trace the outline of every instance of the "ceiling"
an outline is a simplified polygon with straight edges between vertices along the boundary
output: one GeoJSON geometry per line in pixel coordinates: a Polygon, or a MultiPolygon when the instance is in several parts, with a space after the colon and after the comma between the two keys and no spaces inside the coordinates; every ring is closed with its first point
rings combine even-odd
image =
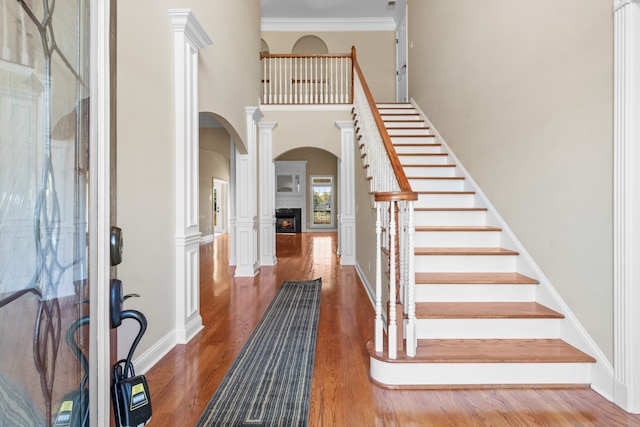
{"type": "Polygon", "coordinates": [[[261,8],[261,25],[263,31],[315,31],[355,31],[378,30],[395,30],[398,23],[404,20],[407,0],[260,0],[261,8]]]}
{"type": "Polygon", "coordinates": [[[260,0],[261,8],[261,17],[268,19],[330,19],[393,18],[399,5],[400,1],[386,0],[260,0]]]}

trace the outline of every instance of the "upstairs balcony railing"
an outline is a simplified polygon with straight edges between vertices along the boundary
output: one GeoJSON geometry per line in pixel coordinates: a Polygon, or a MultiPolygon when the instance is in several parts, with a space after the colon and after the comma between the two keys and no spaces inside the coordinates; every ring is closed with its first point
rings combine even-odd
{"type": "Polygon", "coordinates": [[[286,54],[261,54],[262,87],[260,100],[262,104],[351,104],[353,97],[352,90],[353,86],[352,59],[352,54],[324,54],[308,55],[286,54]]]}
{"type": "Polygon", "coordinates": [[[354,47],[349,54],[306,55],[284,54],[261,54],[262,68],[262,83],[261,104],[352,104],[358,144],[360,149],[363,166],[367,171],[370,189],[377,214],[376,225],[377,246],[376,263],[374,348],[376,352],[382,353],[384,349],[384,332],[387,332],[387,350],[389,358],[397,358],[398,351],[406,338],[406,354],[411,357],[415,356],[417,345],[416,337],[414,251],[413,237],[414,233],[414,202],[417,198],[417,193],[413,192],[356,57],[356,51],[354,47]],[[386,261],[383,267],[383,257],[386,261]]]}

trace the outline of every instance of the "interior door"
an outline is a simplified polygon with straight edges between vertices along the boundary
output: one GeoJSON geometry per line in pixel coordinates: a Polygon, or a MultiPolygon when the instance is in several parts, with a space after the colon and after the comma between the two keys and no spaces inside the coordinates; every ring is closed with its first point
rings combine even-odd
{"type": "Polygon", "coordinates": [[[4,30],[0,33],[0,202],[0,418],[9,425],[24,426],[50,426],[71,417],[81,425],[88,425],[89,385],[91,340],[89,336],[91,294],[89,290],[90,265],[89,246],[92,226],[89,211],[95,195],[90,192],[92,146],[89,142],[90,48],[89,1],[2,1],[4,30]]]}
{"type": "Polygon", "coordinates": [[[213,202],[213,232],[216,234],[227,232],[227,210],[228,188],[228,184],[226,181],[213,178],[213,192],[212,196],[213,202]]]}
{"type": "Polygon", "coordinates": [[[396,49],[396,72],[397,76],[396,87],[396,102],[408,102],[408,77],[407,58],[408,54],[407,49],[407,26],[406,15],[397,26],[396,37],[397,42],[396,49]]]}

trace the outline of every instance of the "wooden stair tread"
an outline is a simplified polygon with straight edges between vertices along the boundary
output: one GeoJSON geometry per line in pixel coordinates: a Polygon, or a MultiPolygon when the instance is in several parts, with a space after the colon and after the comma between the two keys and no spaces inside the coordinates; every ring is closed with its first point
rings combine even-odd
{"type": "Polygon", "coordinates": [[[474,191],[417,191],[416,193],[420,195],[449,195],[447,194],[454,195],[467,195],[476,194],[476,192],[474,191]]]}
{"type": "Polygon", "coordinates": [[[415,229],[416,232],[492,232],[501,231],[501,228],[489,226],[416,226],[415,229]]]}
{"type": "Polygon", "coordinates": [[[418,340],[418,344],[415,357],[408,357],[404,351],[399,349],[396,359],[389,359],[386,350],[380,354],[375,352],[373,342],[366,344],[370,356],[388,363],[595,363],[595,359],[587,354],[559,339],[429,339],[427,340],[418,340]]]}
{"type": "Polygon", "coordinates": [[[408,177],[409,180],[415,179],[426,180],[463,180],[466,178],[462,176],[438,177],[424,177],[420,176],[422,177],[408,177]]]}
{"type": "Polygon", "coordinates": [[[511,255],[518,255],[518,252],[500,247],[470,247],[466,248],[454,247],[441,247],[437,248],[425,247],[415,248],[415,255],[472,255],[470,256],[479,255],[494,255],[498,256],[511,255]]]}
{"type": "Polygon", "coordinates": [[[423,319],[467,319],[471,318],[476,319],[516,319],[529,318],[533,319],[544,318],[564,318],[564,315],[538,303],[534,302],[420,302],[416,304],[416,318],[423,319]]]}
{"type": "MultiPolygon", "coordinates": [[[[388,132],[390,137],[397,138],[425,138],[423,137],[435,138],[435,135],[431,134],[426,134],[422,135],[418,134],[405,134],[391,135],[393,129],[399,129],[397,128],[391,128],[387,129],[388,132]]],[[[424,128],[427,129],[429,128],[424,128]]]]}
{"type": "Polygon", "coordinates": [[[450,207],[439,207],[437,208],[415,208],[414,211],[426,211],[424,212],[431,211],[485,211],[489,210],[487,208],[479,207],[462,207],[458,208],[450,207]]]}
{"type": "Polygon", "coordinates": [[[435,273],[421,272],[415,274],[415,280],[416,284],[538,284],[539,281],[530,277],[517,273],[488,273],[480,272],[462,273],[458,272],[452,273],[435,273]]]}
{"type": "Polygon", "coordinates": [[[424,167],[428,168],[433,167],[448,167],[452,168],[457,166],[454,164],[405,164],[401,166],[405,167],[403,168],[420,167],[424,167]]]}

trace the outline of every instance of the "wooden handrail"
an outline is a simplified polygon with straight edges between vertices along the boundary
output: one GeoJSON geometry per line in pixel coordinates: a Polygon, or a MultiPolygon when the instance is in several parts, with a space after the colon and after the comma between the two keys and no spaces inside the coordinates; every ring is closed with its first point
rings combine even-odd
{"type": "Polygon", "coordinates": [[[364,76],[357,60],[355,47],[352,47],[352,64],[354,71],[352,74],[358,73],[360,81],[368,103],[381,136],[386,152],[400,188],[400,192],[378,192],[374,193],[375,201],[382,201],[417,200],[419,195],[412,190],[403,168],[395,150],[393,144],[385,126],[364,76]]]}
{"type": "Polygon", "coordinates": [[[353,56],[347,53],[343,54],[270,54],[260,53],[260,58],[350,58],[353,56]]]}

